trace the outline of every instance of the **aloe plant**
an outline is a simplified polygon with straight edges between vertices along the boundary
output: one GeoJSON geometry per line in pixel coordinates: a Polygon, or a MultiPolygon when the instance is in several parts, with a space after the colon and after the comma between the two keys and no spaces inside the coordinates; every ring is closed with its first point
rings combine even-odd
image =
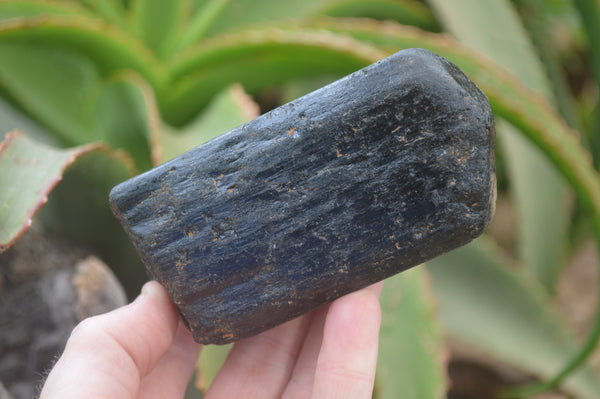
{"type": "MultiPolygon", "coordinates": [[[[381,299],[384,313],[375,397],[440,398],[447,392],[445,336],[548,383],[534,386],[533,390],[556,388],[578,398],[600,398],[600,374],[585,362],[600,337],[600,317],[585,342],[578,342],[566,318],[555,309],[556,288],[572,252],[575,232],[600,243],[600,184],[593,160],[598,164],[599,118],[589,110],[598,106],[595,98],[567,90],[558,55],[550,56],[540,40],[557,22],[571,41],[572,53],[584,53],[594,66],[587,82],[598,90],[598,5],[592,0],[570,2],[431,0],[424,3],[414,0],[311,0],[296,3],[272,0],[74,1],[0,0],[0,130],[7,134],[0,145],[0,252],[9,248],[33,222],[43,224],[46,230],[90,245],[110,264],[132,294],[144,278],[143,268],[108,210],[107,191],[116,183],[159,164],[258,115],[255,99],[277,87],[281,103],[288,93],[301,94],[324,82],[354,71],[405,47],[425,47],[455,62],[487,94],[498,121],[498,150],[500,195],[509,198],[517,216],[516,248],[504,248],[490,235],[388,282],[381,299]]],[[[208,385],[226,348],[207,348],[198,363],[204,387],[208,385]]],[[[522,396],[534,391],[529,388],[504,392],[522,396]]]]}

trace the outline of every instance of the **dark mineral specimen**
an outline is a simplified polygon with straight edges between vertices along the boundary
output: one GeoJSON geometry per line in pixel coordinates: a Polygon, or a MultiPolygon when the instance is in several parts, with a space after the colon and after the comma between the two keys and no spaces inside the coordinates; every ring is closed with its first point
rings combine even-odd
{"type": "Polygon", "coordinates": [[[481,234],[493,215],[495,192],[493,117],[486,97],[455,65],[429,51],[414,49],[400,52],[270,112],[160,166],[115,187],[111,194],[111,204],[153,277],[163,284],[198,342],[221,344],[249,337],[298,316],[343,295],[383,279],[464,244],[481,234]]]}

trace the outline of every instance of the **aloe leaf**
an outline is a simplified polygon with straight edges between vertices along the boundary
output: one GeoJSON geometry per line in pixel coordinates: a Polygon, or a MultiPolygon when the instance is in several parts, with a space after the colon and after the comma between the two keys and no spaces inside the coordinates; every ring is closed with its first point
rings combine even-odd
{"type": "Polygon", "coordinates": [[[332,17],[342,17],[371,18],[379,20],[393,20],[402,24],[416,26],[422,29],[434,31],[439,31],[440,27],[429,8],[422,3],[417,1],[409,0],[398,1],[394,0],[339,0],[336,2],[330,2],[325,4],[323,8],[316,13],[318,15],[324,15],[332,17]]]}
{"type": "MultiPolygon", "coordinates": [[[[589,51],[591,58],[594,78],[597,86],[600,86],[600,52],[599,48],[600,44],[600,6],[596,0],[575,0],[574,4],[577,8],[580,14],[589,42],[589,51]]],[[[600,101],[596,106],[596,111],[593,117],[593,125],[591,133],[592,152],[596,169],[600,170],[600,101]]]]}
{"type": "Polygon", "coordinates": [[[543,285],[550,294],[554,294],[565,264],[568,238],[569,214],[567,188],[565,181],[542,153],[513,127],[502,119],[498,119],[496,123],[498,135],[497,141],[503,152],[513,198],[515,202],[518,233],[518,254],[524,267],[543,285]]]}
{"type": "Polygon", "coordinates": [[[0,40],[0,83],[17,101],[27,112],[45,125],[65,143],[75,145],[93,141],[94,135],[90,128],[89,112],[85,109],[90,100],[89,94],[94,91],[100,81],[99,73],[90,60],[70,50],[46,46],[35,43],[8,43],[0,40]]]}
{"type": "MultiPolygon", "coordinates": [[[[440,305],[439,310],[442,323],[450,335],[499,359],[543,378],[551,377],[576,353],[577,344],[573,334],[566,330],[567,323],[553,309],[543,286],[522,273],[504,257],[500,249],[488,238],[481,238],[470,244],[427,263],[427,268],[433,276],[433,288],[440,305]]],[[[578,398],[600,398],[600,381],[592,368],[583,367],[566,380],[563,388],[578,398]]]]}
{"type": "Polygon", "coordinates": [[[185,0],[171,0],[167,1],[153,0],[133,0],[130,6],[130,16],[132,28],[138,37],[150,48],[160,54],[163,50],[164,45],[172,40],[175,34],[185,19],[185,13],[187,9],[185,0]]]}
{"type": "Polygon", "coordinates": [[[380,336],[380,342],[375,389],[376,399],[397,398],[437,399],[445,397],[446,387],[443,341],[441,330],[436,314],[436,302],[431,291],[429,275],[423,267],[410,270],[386,280],[381,297],[381,303],[383,315],[380,336]]]}
{"type": "Polygon", "coordinates": [[[225,8],[230,4],[232,0],[210,0],[204,2],[195,12],[188,26],[183,32],[181,36],[168,45],[166,49],[167,54],[172,54],[198,41],[205,36],[208,31],[216,22],[225,8]]]}
{"type": "MultiPolygon", "coordinates": [[[[218,18],[213,21],[204,36],[215,36],[226,32],[253,27],[263,26],[267,23],[284,20],[310,18],[324,15],[352,17],[367,17],[381,19],[393,19],[402,23],[420,26],[425,29],[438,30],[438,26],[430,11],[418,1],[412,0],[376,0],[372,1],[360,0],[345,1],[341,0],[307,0],[300,2],[283,2],[276,0],[236,0],[229,3],[220,13],[218,18]]],[[[200,4],[197,8],[202,7],[207,2],[195,2],[200,4]]]]}
{"type": "Polygon", "coordinates": [[[102,141],[113,148],[125,150],[134,160],[137,169],[142,171],[149,169],[154,165],[151,144],[158,135],[158,128],[159,120],[150,88],[144,89],[145,82],[139,77],[132,73],[123,73],[112,77],[102,88],[95,102],[92,125],[94,129],[95,139],[102,141]]]}
{"type": "Polygon", "coordinates": [[[78,7],[71,3],[60,3],[37,0],[0,0],[0,21],[15,18],[23,18],[44,15],[91,15],[87,10],[81,7],[78,7]]]}
{"type": "Polygon", "coordinates": [[[211,139],[259,116],[258,106],[243,90],[239,84],[235,84],[215,96],[209,105],[189,124],[179,131],[165,127],[160,134],[161,160],[163,162],[171,159],[211,139]]]}
{"type": "Polygon", "coordinates": [[[145,98],[138,86],[145,84],[143,79],[132,73],[116,75],[107,79],[103,79],[93,63],[87,58],[72,50],[34,44],[17,43],[4,44],[0,43],[0,56],[5,62],[0,63],[0,83],[12,94],[28,113],[44,124],[63,144],[78,145],[94,141],[101,140],[114,148],[123,148],[132,156],[139,171],[152,167],[151,149],[149,145],[151,138],[151,127],[159,123],[151,123],[145,98]]]}
{"type": "Polygon", "coordinates": [[[284,19],[297,18],[303,18],[311,16],[318,15],[318,11],[324,8],[329,4],[334,4],[338,0],[315,0],[293,1],[267,0],[236,0],[230,2],[206,32],[206,36],[214,36],[229,31],[237,30],[266,23],[284,19]]]}
{"type": "MultiPolygon", "coordinates": [[[[48,130],[44,128],[34,121],[28,116],[8,102],[4,98],[0,97],[0,132],[10,132],[14,130],[19,130],[26,131],[28,136],[35,140],[35,141],[55,147],[60,147],[60,141],[55,138],[48,130]]],[[[2,138],[5,136],[2,133],[2,138]]]]}
{"type": "MultiPolygon", "coordinates": [[[[518,90],[524,97],[515,101],[505,97],[510,91],[501,95],[497,92],[498,88],[490,88],[489,95],[492,100],[493,107],[532,141],[550,158],[575,191],[581,202],[589,213],[597,243],[600,247],[600,183],[594,170],[590,155],[581,146],[576,137],[576,133],[570,130],[562,120],[542,101],[534,102],[531,97],[535,98],[535,94],[526,90],[518,90]]],[[[600,336],[600,314],[597,314],[594,323],[588,337],[580,349],[566,365],[551,380],[538,386],[525,387],[524,391],[512,393],[518,394],[532,394],[559,386],[566,377],[584,364],[596,347],[600,336]]]]}
{"type": "Polygon", "coordinates": [[[436,16],[440,19],[442,24],[462,43],[495,61],[499,65],[503,65],[517,76],[521,78],[526,85],[540,92],[547,98],[551,98],[551,91],[540,60],[536,57],[534,49],[524,28],[520,22],[518,15],[509,1],[501,0],[492,0],[484,2],[473,0],[428,0],[436,16]],[[500,34],[503,40],[497,39],[500,34]]]}
{"type": "Polygon", "coordinates": [[[564,40],[574,40],[580,30],[577,18],[577,11],[571,2],[541,2],[537,0],[523,0],[516,5],[519,9],[519,14],[543,65],[553,90],[556,106],[569,125],[579,130],[582,126],[575,112],[575,100],[569,87],[568,77],[564,70],[562,59],[565,55],[565,46],[557,45],[556,41],[558,37],[570,37],[564,40]]]}
{"type": "Polygon", "coordinates": [[[0,146],[0,210],[0,253],[10,247],[23,233],[31,224],[34,216],[41,206],[47,202],[48,194],[61,179],[66,168],[83,156],[94,151],[108,150],[100,144],[94,144],[63,150],[51,147],[35,142],[22,133],[15,131],[5,136],[0,146]]]}
{"type": "Polygon", "coordinates": [[[108,22],[116,25],[122,28],[125,26],[124,16],[125,12],[122,2],[119,0],[79,0],[80,3],[108,22]]]}
{"type": "Polygon", "coordinates": [[[107,75],[119,70],[126,69],[134,70],[146,79],[157,92],[161,92],[165,72],[164,65],[138,40],[126,31],[120,29],[115,25],[109,25],[101,20],[78,16],[47,15],[38,17],[21,18],[0,22],[0,45],[26,45],[53,48],[61,48],[56,51],[67,49],[87,57],[97,68],[102,75],[107,75]]]}
{"type": "Polygon", "coordinates": [[[205,41],[186,55],[174,60],[171,69],[172,84],[168,96],[164,96],[160,107],[165,120],[175,125],[180,125],[188,121],[198,109],[204,107],[214,95],[234,82],[240,82],[248,92],[253,93],[260,89],[273,86],[292,78],[320,75],[329,73],[340,74],[350,73],[383,57],[384,53],[373,47],[339,35],[332,35],[326,32],[289,32],[276,29],[268,29],[257,31],[246,31],[205,41]]]}
{"type": "Polygon", "coordinates": [[[197,363],[197,367],[198,377],[196,382],[196,386],[201,392],[206,392],[212,383],[212,382],[224,364],[229,353],[233,346],[233,344],[229,344],[227,345],[211,345],[203,347],[202,351],[197,363]]]}
{"type": "MultiPolygon", "coordinates": [[[[347,1],[341,0],[307,0],[300,2],[283,2],[276,0],[238,0],[234,1],[222,0],[214,0],[210,3],[229,3],[219,11],[218,18],[211,18],[210,27],[204,31],[203,36],[213,37],[223,33],[253,27],[258,27],[276,21],[312,18],[324,15],[354,17],[366,17],[382,19],[394,19],[402,23],[416,25],[426,29],[435,30],[439,28],[429,9],[419,2],[414,0],[376,0],[372,1],[360,0],[347,1]]],[[[207,2],[200,2],[204,6],[207,2]]]]}
{"type": "MultiPolygon", "coordinates": [[[[565,257],[565,243],[568,225],[568,211],[565,205],[565,187],[560,178],[537,151],[524,149],[523,140],[508,130],[499,142],[504,145],[504,154],[508,161],[508,168],[515,198],[519,219],[519,235],[520,253],[524,266],[543,283],[550,293],[554,291],[565,257]],[[545,209],[542,214],[542,205],[545,209]]],[[[438,12],[439,16],[461,40],[513,71],[528,86],[539,91],[549,98],[550,88],[540,63],[509,1],[499,0],[484,3],[468,0],[457,0],[447,1],[431,0],[438,12]],[[501,42],[497,37],[498,29],[501,25],[505,33],[501,42]],[[457,13],[457,9],[463,10],[464,14],[457,13]]],[[[547,387],[555,385],[570,372],[574,363],[571,363],[554,377],[547,387]]]]}

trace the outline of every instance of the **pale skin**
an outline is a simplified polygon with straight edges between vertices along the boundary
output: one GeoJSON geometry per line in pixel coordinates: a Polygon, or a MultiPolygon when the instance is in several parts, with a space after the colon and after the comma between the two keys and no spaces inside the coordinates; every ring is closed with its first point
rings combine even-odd
{"type": "MultiPolygon", "coordinates": [[[[341,298],[308,314],[253,337],[237,342],[205,396],[209,399],[222,398],[372,398],[378,346],[378,336],[381,318],[379,300],[382,284],[379,283],[341,298]]],[[[85,320],[73,330],[63,354],[49,374],[41,393],[40,399],[63,398],[102,398],[121,399],[144,398],[183,398],[186,388],[202,346],[194,342],[189,332],[183,325],[174,306],[170,301],[163,287],[154,281],[144,286],[140,295],[134,302],[117,310],[85,320]]]]}

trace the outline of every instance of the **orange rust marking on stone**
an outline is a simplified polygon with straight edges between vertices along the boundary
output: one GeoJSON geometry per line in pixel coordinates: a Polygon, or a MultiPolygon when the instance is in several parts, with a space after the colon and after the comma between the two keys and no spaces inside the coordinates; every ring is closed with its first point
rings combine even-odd
{"type": "Polygon", "coordinates": [[[288,136],[292,136],[295,132],[297,129],[297,127],[294,127],[292,128],[287,131],[288,135],[288,136]]]}
{"type": "Polygon", "coordinates": [[[336,153],[338,158],[342,156],[342,154],[339,150],[339,149],[336,148],[336,153]]]}

